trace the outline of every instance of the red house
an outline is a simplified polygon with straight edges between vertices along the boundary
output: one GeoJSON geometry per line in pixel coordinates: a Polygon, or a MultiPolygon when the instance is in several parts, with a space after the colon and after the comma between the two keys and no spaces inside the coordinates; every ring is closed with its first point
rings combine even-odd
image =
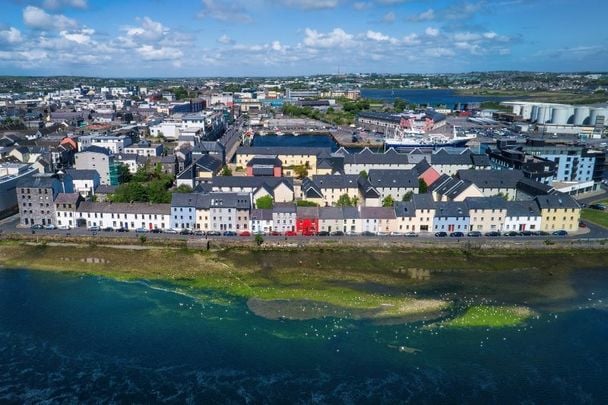
{"type": "Polygon", "coordinates": [[[319,207],[297,207],[296,216],[296,232],[301,235],[308,236],[314,235],[318,232],[319,226],[319,207]]]}

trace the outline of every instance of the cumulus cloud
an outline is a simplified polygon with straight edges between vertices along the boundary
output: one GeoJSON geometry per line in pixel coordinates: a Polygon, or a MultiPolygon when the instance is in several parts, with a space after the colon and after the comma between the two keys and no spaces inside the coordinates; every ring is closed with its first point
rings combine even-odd
{"type": "Polygon", "coordinates": [[[370,2],[358,1],[353,3],[353,8],[360,11],[363,10],[370,8],[372,5],[372,3],[370,2]]]}
{"type": "Polygon", "coordinates": [[[88,28],[83,28],[83,29],[75,31],[70,32],[66,31],[62,31],[58,34],[62,37],[69,41],[75,42],[79,44],[86,44],[91,42],[91,38],[95,31],[95,30],[88,28]]]}
{"type": "Polygon", "coordinates": [[[23,11],[23,22],[30,28],[42,30],[62,30],[73,27],[77,25],[76,21],[60,14],[50,14],[40,8],[33,6],[27,6],[23,11]]]}
{"type": "Polygon", "coordinates": [[[427,27],[425,30],[425,34],[430,37],[437,37],[439,34],[439,29],[431,27],[427,27]]]}
{"type": "Polygon", "coordinates": [[[17,44],[23,41],[23,38],[21,32],[17,28],[13,27],[9,27],[9,28],[4,30],[0,30],[0,42],[10,44],[12,45],[17,44]]]}
{"type": "Polygon", "coordinates": [[[177,61],[183,56],[183,52],[180,49],[167,47],[156,47],[152,45],[143,45],[136,49],[137,53],[143,60],[150,61],[154,61],[173,60],[177,61]]]}
{"type": "Polygon", "coordinates": [[[126,29],[126,34],[131,37],[139,37],[148,40],[158,40],[164,36],[168,32],[168,28],[161,23],[153,20],[146,16],[141,19],[141,25],[137,27],[130,27],[126,29]]]}
{"type": "Polygon", "coordinates": [[[247,23],[253,22],[252,17],[247,13],[242,5],[236,2],[227,2],[215,0],[202,0],[203,10],[198,15],[199,18],[209,17],[221,21],[229,21],[247,23]]]}
{"type": "Polygon", "coordinates": [[[295,7],[307,10],[310,9],[331,9],[337,7],[339,3],[339,0],[280,0],[281,4],[291,7],[295,7]]]}
{"type": "Polygon", "coordinates": [[[332,31],[328,33],[321,33],[312,29],[306,28],[305,31],[304,45],[315,48],[325,48],[344,47],[351,46],[353,42],[353,35],[346,33],[342,28],[336,28],[332,31]]]}

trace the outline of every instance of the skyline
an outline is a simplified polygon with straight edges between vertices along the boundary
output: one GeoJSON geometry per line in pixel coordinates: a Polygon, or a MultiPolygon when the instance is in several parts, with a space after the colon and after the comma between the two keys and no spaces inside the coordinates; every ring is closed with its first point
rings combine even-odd
{"type": "Polygon", "coordinates": [[[608,70],[608,33],[602,30],[602,17],[608,10],[608,5],[586,0],[575,3],[568,1],[483,0],[471,2],[382,0],[360,1],[334,0],[262,0],[225,2],[217,0],[187,1],[177,7],[166,0],[135,0],[122,5],[117,1],[73,0],[3,0],[3,15],[0,19],[0,75],[51,75],[121,77],[287,76],[366,72],[389,73],[450,73],[505,70],[563,72],[608,70]]]}

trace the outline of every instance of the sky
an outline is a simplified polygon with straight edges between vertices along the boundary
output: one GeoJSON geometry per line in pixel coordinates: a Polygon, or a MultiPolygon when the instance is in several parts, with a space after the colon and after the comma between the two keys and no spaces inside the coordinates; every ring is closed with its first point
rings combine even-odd
{"type": "Polygon", "coordinates": [[[91,0],[0,0],[0,75],[76,75],[109,77],[278,76],[347,73],[438,73],[509,70],[568,72],[575,71],[608,71],[608,29],[604,20],[608,14],[608,0],[475,0],[455,1],[433,0],[91,0]]]}

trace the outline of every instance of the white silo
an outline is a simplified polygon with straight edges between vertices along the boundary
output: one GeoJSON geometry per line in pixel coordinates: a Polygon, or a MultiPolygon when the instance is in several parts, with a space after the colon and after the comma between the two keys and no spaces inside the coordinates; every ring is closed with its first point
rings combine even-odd
{"type": "Polygon", "coordinates": [[[589,117],[590,113],[590,108],[588,107],[583,106],[579,107],[574,108],[574,122],[573,120],[574,125],[583,125],[586,119],[589,117]]]}
{"type": "Polygon", "coordinates": [[[606,108],[591,108],[590,113],[589,125],[594,125],[596,124],[596,120],[598,116],[604,116],[606,122],[607,119],[608,121],[608,109],[606,108]]]}
{"type": "Polygon", "coordinates": [[[540,124],[544,124],[551,119],[551,107],[547,105],[543,105],[538,108],[538,112],[537,121],[540,124]]]}
{"type": "Polygon", "coordinates": [[[528,103],[522,105],[522,110],[521,115],[524,120],[529,120],[531,119],[532,111],[532,105],[528,103]]]}
{"type": "Polygon", "coordinates": [[[570,110],[568,107],[554,106],[552,110],[551,119],[551,123],[557,125],[565,125],[567,124],[571,114],[570,115],[570,110]]]}
{"type": "Polygon", "coordinates": [[[514,115],[518,115],[518,116],[522,115],[522,111],[523,107],[521,104],[514,104],[512,107],[512,112],[514,115]]]}
{"type": "Polygon", "coordinates": [[[539,106],[537,105],[532,105],[530,119],[533,122],[537,122],[538,118],[539,106]]]}

